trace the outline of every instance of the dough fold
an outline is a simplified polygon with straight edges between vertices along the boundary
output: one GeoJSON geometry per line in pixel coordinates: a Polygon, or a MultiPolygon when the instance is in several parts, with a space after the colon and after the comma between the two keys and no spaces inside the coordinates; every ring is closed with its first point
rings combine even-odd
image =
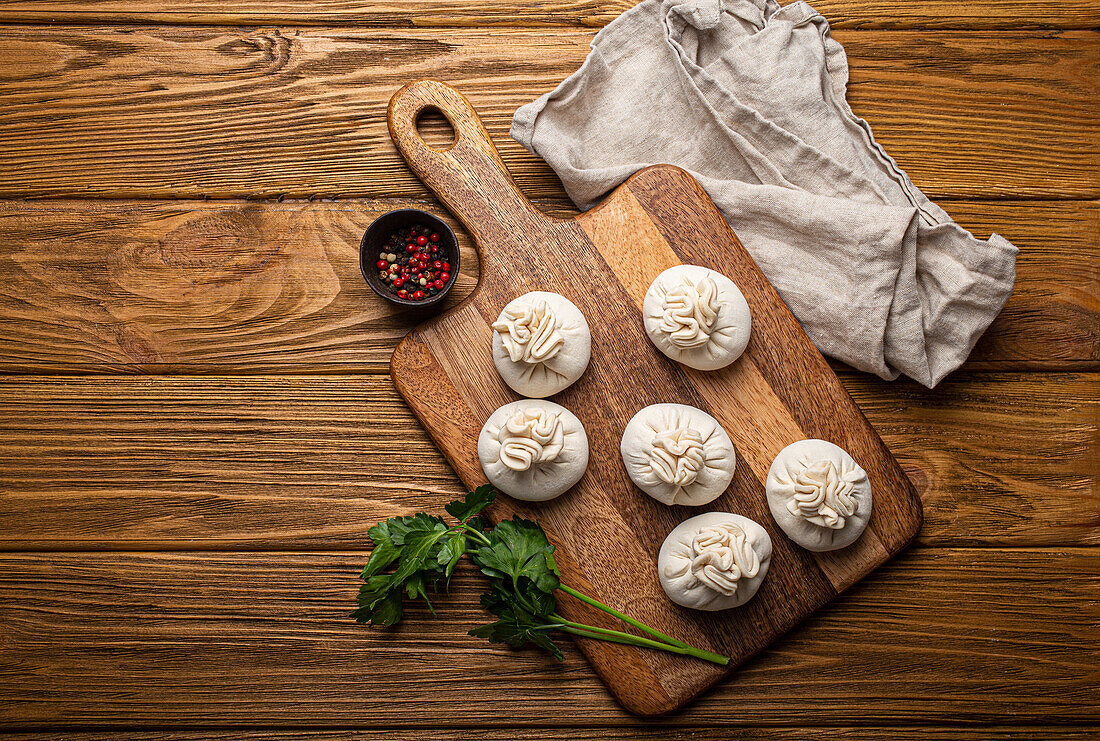
{"type": "Polygon", "coordinates": [[[718,421],[702,410],[683,404],[657,404],[642,408],[627,424],[622,437],[620,450],[625,467],[632,481],[648,495],[666,504],[698,506],[709,503],[721,495],[730,484],[736,465],[736,456],[732,442],[718,421]]]}
{"type": "Polygon", "coordinates": [[[589,444],[583,425],[577,417],[560,405],[540,399],[525,399],[500,406],[485,423],[478,438],[478,456],[486,477],[499,491],[524,501],[545,501],[559,496],[579,481],[586,469],[589,457],[589,444]]]}
{"type": "Polygon", "coordinates": [[[822,440],[808,439],[795,442],[780,451],[771,465],[765,484],[766,495],[773,518],[791,539],[806,549],[817,552],[835,550],[848,546],[861,536],[869,521],[872,505],[871,487],[867,474],[846,451],[832,443],[822,440]]]}
{"type": "Polygon", "coordinates": [[[743,516],[724,512],[709,512],[689,519],[677,526],[663,542],[658,557],[659,578],[666,593],[672,601],[686,607],[708,611],[722,610],[742,605],[754,596],[768,571],[772,549],[770,537],[759,524],[743,516]]]}
{"type": "Polygon", "coordinates": [[[745,351],[751,332],[751,313],[743,294],[729,277],[708,268],[695,265],[680,265],[666,269],[653,281],[644,298],[643,309],[645,331],[655,346],[671,359],[698,370],[716,370],[730,365],[745,351]]]}
{"type": "Polygon", "coordinates": [[[590,360],[591,338],[588,324],[577,306],[560,294],[536,291],[522,295],[507,304],[493,325],[493,353],[494,363],[503,380],[516,392],[526,397],[541,398],[553,395],[568,387],[582,375],[590,360]]]}

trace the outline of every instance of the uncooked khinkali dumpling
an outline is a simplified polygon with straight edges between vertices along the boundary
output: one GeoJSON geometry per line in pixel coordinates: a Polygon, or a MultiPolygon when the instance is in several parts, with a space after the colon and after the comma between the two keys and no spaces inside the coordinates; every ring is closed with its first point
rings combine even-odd
{"type": "Polygon", "coordinates": [[[808,550],[820,552],[842,548],[854,542],[866,528],[872,509],[871,487],[866,473],[845,450],[828,441],[808,439],[790,444],[778,454],[770,467],[766,481],[767,500],[774,519],[792,540],[808,550]]]}
{"type": "Polygon", "coordinates": [[[716,419],[700,409],[682,404],[657,404],[643,408],[628,423],[622,437],[621,452],[627,472],[634,483],[652,497],[668,505],[703,505],[720,496],[730,484],[735,469],[736,457],[731,439],[716,419]]]}
{"type": "Polygon", "coordinates": [[[589,443],[584,429],[579,419],[564,407],[544,400],[528,399],[505,404],[493,413],[482,428],[478,442],[478,454],[485,475],[497,489],[517,499],[528,501],[545,501],[558,496],[575,484],[585,472],[589,457],[589,443]]]}
{"type": "Polygon", "coordinates": [[[493,355],[495,364],[502,378],[516,392],[527,397],[540,398],[553,395],[566,388],[580,377],[589,363],[591,351],[591,337],[588,324],[577,306],[560,294],[536,291],[525,294],[507,304],[493,326],[493,355]]]}
{"type": "Polygon", "coordinates": [[[728,277],[706,267],[690,265],[678,265],[665,270],[653,281],[644,298],[643,307],[645,331],[656,347],[669,358],[699,370],[715,370],[729,365],[744,352],[750,336],[751,318],[749,307],[741,291],[728,277]]]}
{"type": "Polygon", "coordinates": [[[756,593],[769,568],[772,546],[770,536],[757,522],[739,515],[723,512],[709,512],[689,519],[677,526],[663,542],[657,559],[661,585],[672,601],[686,607],[709,611],[722,610],[742,605],[756,593]]]}

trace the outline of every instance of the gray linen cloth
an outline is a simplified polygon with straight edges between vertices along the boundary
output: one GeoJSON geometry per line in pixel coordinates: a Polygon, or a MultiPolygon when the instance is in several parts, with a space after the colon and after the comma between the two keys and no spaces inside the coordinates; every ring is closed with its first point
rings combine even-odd
{"type": "Polygon", "coordinates": [[[738,236],[822,352],[890,380],[904,373],[930,388],[960,365],[1011,294],[1017,248],[996,233],[983,242],[955,224],[943,210],[928,200],[875,141],[868,124],[853,114],[845,99],[848,69],[845,51],[830,35],[827,21],[804,1],[781,7],[773,0],[646,0],[611,23],[596,36],[583,66],[551,92],[517,110],[511,136],[553,166],[578,208],[588,209],[634,172],[650,164],[669,163],[687,169],[710,195],[738,236]]]}

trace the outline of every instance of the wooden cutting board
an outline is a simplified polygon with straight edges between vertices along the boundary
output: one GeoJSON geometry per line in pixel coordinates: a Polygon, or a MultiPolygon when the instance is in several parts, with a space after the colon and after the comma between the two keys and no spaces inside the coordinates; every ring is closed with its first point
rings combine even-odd
{"type": "MultiPolygon", "coordinates": [[[[390,371],[399,391],[468,487],[485,483],[475,447],[481,426],[494,409],[519,397],[498,376],[491,357],[491,324],[508,301],[530,290],[555,291],[572,300],[585,314],[592,331],[592,360],[581,380],[552,398],[581,418],[591,443],[590,466],[581,481],[562,497],[539,505],[503,498],[490,512],[497,519],[518,514],[541,522],[555,545],[564,582],[689,643],[732,656],[729,669],[661,652],[581,639],[578,644],[616,698],[632,713],[657,716],[680,707],[902,549],[916,535],[923,517],[919,498],[903,471],[710,200],[690,175],[672,166],[654,166],[636,173],[597,207],[575,218],[555,219],[538,212],[513,183],[477,115],[460,93],[438,81],[417,81],[396,92],[387,112],[391,135],[410,166],[471,232],[481,260],[480,282],[474,294],[460,306],[414,329],[395,350],[390,371]],[[625,423],[644,405],[676,401],[702,408],[719,420],[734,441],[738,458],[734,479],[726,494],[703,508],[668,507],[646,496],[629,481],[618,450],[625,423]],[[828,554],[811,554],[788,539],[771,518],[762,485],[774,456],[787,444],[805,438],[823,438],[844,447],[867,470],[874,493],[873,513],[865,534],[849,548],[828,554]],[[682,520],[708,510],[740,513],[760,523],[771,534],[774,550],[770,570],[757,595],[741,608],[715,613],[686,610],[669,601],[659,583],[655,562],[662,540],[682,520]],[[714,372],[694,371],[667,359],[646,339],[640,307],[649,284],[662,270],[680,263],[709,266],[735,280],[752,310],[752,334],[746,353],[729,368],[714,372]],[[431,149],[417,134],[415,121],[424,109],[441,111],[455,130],[455,142],[447,149],[431,149]]],[[[559,609],[568,619],[622,629],[616,620],[563,594],[559,609]]]]}

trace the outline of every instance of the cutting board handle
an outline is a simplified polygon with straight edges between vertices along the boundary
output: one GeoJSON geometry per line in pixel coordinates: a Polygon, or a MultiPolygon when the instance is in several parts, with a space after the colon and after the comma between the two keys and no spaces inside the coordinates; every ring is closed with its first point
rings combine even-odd
{"type": "Polygon", "coordinates": [[[421,179],[460,220],[481,244],[498,242],[509,234],[523,233],[523,228],[533,221],[546,219],[520,191],[506,168],[480,119],[467,99],[453,87],[436,80],[419,80],[405,85],[394,94],[389,104],[387,117],[391,137],[410,167],[421,179]],[[444,148],[434,148],[424,141],[417,130],[417,119],[425,110],[438,110],[449,122],[455,133],[454,143],[444,148]]]}

